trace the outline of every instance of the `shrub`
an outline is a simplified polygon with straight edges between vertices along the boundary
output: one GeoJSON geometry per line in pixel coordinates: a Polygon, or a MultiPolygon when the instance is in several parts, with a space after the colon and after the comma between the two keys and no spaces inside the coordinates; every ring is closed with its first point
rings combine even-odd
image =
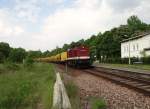
{"type": "MultiPolygon", "coordinates": [[[[116,57],[112,58],[108,58],[99,60],[100,63],[105,63],[118,64],[128,64],[129,60],[129,58],[121,58],[116,57]]],[[[150,55],[149,57],[145,57],[139,58],[134,57],[130,58],[131,60],[131,64],[134,64],[134,62],[142,62],[144,64],[150,64],[150,55]]]]}
{"type": "Polygon", "coordinates": [[[32,66],[34,62],[32,58],[28,57],[23,61],[23,63],[25,67],[32,67],[32,66]]]}
{"type": "Polygon", "coordinates": [[[3,63],[5,59],[5,57],[1,51],[0,53],[0,63],[3,63]]]}
{"type": "Polygon", "coordinates": [[[92,105],[91,103],[92,109],[106,109],[106,104],[104,100],[99,98],[94,98],[90,99],[92,100],[92,105]]]}
{"type": "Polygon", "coordinates": [[[150,56],[146,57],[142,57],[141,59],[144,64],[150,64],[150,56]]]}
{"type": "Polygon", "coordinates": [[[4,64],[5,68],[9,70],[18,70],[20,68],[19,65],[18,65],[15,63],[13,63],[9,61],[5,61],[4,64]]]}

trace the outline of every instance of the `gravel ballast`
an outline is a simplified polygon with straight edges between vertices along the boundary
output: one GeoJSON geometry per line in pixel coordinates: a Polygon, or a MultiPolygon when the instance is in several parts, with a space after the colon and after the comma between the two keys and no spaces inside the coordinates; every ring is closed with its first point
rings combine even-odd
{"type": "MultiPolygon", "coordinates": [[[[69,79],[73,80],[75,84],[79,87],[80,92],[81,102],[83,109],[85,109],[85,107],[87,103],[87,97],[97,97],[102,98],[106,101],[108,109],[150,109],[150,98],[149,96],[145,96],[141,93],[134,91],[136,90],[129,89],[120,85],[113,83],[112,82],[107,80],[100,77],[97,77],[93,75],[89,74],[86,73],[80,70],[70,70],[69,73],[64,75],[64,79],[68,79],[69,76],[69,79]]],[[[90,106],[88,106],[89,108],[87,109],[90,109],[90,106]]]]}
{"type": "Polygon", "coordinates": [[[150,97],[147,97],[142,94],[135,91],[119,85],[116,85],[116,84],[102,78],[97,77],[90,74],[86,74],[84,73],[74,79],[75,82],[78,86],[80,90],[81,95],[91,96],[95,96],[104,98],[107,104],[109,109],[150,109],[150,97]]]}

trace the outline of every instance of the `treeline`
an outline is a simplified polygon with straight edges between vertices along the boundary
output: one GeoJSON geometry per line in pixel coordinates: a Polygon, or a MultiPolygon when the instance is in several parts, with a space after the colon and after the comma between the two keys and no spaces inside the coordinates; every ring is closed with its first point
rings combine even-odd
{"type": "Polygon", "coordinates": [[[69,44],[64,44],[62,48],[60,48],[58,47],[50,52],[50,55],[53,55],[59,53],[63,51],[65,51],[70,48],[72,48],[76,46],[82,45],[86,45],[86,46],[90,47],[91,57],[94,59],[100,60],[106,58],[104,59],[117,58],[121,57],[121,41],[128,38],[133,37],[139,34],[145,33],[150,31],[150,25],[145,23],[142,21],[136,16],[132,16],[127,19],[127,24],[125,25],[121,25],[110,30],[111,31],[106,31],[102,34],[101,32],[96,35],[92,35],[89,39],[83,40],[85,39],[82,39],[76,42],[73,42],[69,44]]]}
{"type": "Polygon", "coordinates": [[[102,34],[101,32],[96,35],[92,35],[89,39],[83,40],[85,39],[82,39],[76,42],[73,42],[69,44],[64,44],[62,48],[58,47],[57,47],[51,51],[48,51],[48,50],[44,52],[38,51],[26,51],[25,49],[21,48],[14,48],[10,47],[8,43],[1,42],[0,45],[0,62],[8,61],[17,62],[23,62],[24,59],[28,58],[32,58],[45,57],[55,55],[64,51],[66,51],[71,48],[82,45],[88,46],[90,49],[90,54],[93,60],[97,59],[98,60],[116,58],[120,57],[121,54],[120,43],[121,45],[120,41],[121,41],[128,38],[133,37],[144,32],[149,32],[150,30],[150,25],[145,23],[142,21],[136,16],[132,16],[127,19],[127,24],[125,25],[121,25],[110,30],[111,31],[106,31],[102,34]]]}
{"type": "Polygon", "coordinates": [[[34,58],[39,57],[43,54],[42,53],[41,51],[26,51],[25,49],[21,48],[14,48],[10,47],[10,45],[9,44],[4,42],[0,42],[0,63],[2,63],[6,61],[17,63],[22,63],[24,59],[29,58],[34,58]]]}

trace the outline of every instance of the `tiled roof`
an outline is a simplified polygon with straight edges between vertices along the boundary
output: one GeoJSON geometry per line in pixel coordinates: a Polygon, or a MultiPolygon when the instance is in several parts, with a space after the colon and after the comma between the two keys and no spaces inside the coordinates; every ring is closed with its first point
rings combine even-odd
{"type": "Polygon", "coordinates": [[[143,33],[134,37],[133,37],[126,39],[122,40],[121,43],[126,42],[131,40],[138,39],[145,36],[150,34],[150,32],[146,32],[148,33],[143,33]]]}

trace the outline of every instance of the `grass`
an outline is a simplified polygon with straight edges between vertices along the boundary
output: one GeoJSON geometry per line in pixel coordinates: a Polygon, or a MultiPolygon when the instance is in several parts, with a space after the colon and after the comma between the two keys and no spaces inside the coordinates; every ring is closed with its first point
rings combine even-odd
{"type": "Polygon", "coordinates": [[[94,109],[106,109],[106,104],[104,100],[100,98],[92,97],[91,100],[91,108],[94,109]]]}
{"type": "MultiPolygon", "coordinates": [[[[112,67],[111,66],[113,67],[117,67],[130,68],[144,70],[150,70],[150,65],[136,64],[131,65],[125,64],[104,64],[105,65],[112,67]]],[[[102,65],[103,65],[103,64],[102,64],[102,65]]]]}
{"type": "Polygon", "coordinates": [[[71,81],[70,81],[65,84],[65,85],[67,93],[69,97],[69,99],[71,103],[72,109],[81,109],[80,103],[80,99],[78,93],[79,95],[78,91],[78,87],[71,81]]]}
{"type": "Polygon", "coordinates": [[[50,109],[52,102],[53,86],[55,78],[54,73],[53,66],[49,64],[43,63],[35,63],[31,68],[27,68],[22,65],[10,64],[0,64],[0,109],[34,109],[39,107],[39,105],[44,109],[50,109]]]}

